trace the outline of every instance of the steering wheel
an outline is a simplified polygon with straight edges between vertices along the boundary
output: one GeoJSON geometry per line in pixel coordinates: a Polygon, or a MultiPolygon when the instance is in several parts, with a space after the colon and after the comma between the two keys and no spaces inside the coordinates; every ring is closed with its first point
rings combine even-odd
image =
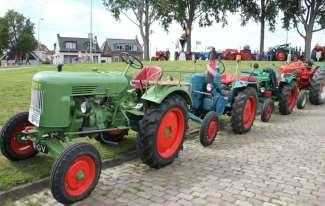
{"type": "Polygon", "coordinates": [[[124,62],[132,67],[136,69],[142,69],[143,67],[143,63],[136,57],[126,52],[123,52],[119,55],[123,62],[124,62]]]}
{"type": "Polygon", "coordinates": [[[219,72],[220,74],[224,74],[226,69],[224,64],[223,61],[219,60],[218,59],[219,65],[219,72]]]}

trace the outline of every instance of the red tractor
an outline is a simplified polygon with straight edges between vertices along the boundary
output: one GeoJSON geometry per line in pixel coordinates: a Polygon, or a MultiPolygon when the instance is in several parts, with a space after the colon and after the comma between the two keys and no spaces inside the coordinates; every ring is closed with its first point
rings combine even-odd
{"type": "Polygon", "coordinates": [[[168,61],[170,57],[170,52],[168,51],[156,51],[155,56],[150,59],[153,61],[168,61]]]}
{"type": "Polygon", "coordinates": [[[238,50],[236,49],[225,49],[222,53],[222,59],[227,60],[235,60],[237,55],[239,54],[238,50]]]}
{"type": "Polygon", "coordinates": [[[299,90],[300,90],[297,103],[297,108],[302,110],[305,106],[307,101],[307,97],[309,94],[309,100],[311,104],[315,105],[319,105],[325,103],[325,68],[322,68],[316,65],[311,62],[296,61],[289,64],[280,66],[279,70],[279,74],[281,79],[286,77],[286,75],[292,73],[292,72],[296,73],[296,80],[299,90]]]}

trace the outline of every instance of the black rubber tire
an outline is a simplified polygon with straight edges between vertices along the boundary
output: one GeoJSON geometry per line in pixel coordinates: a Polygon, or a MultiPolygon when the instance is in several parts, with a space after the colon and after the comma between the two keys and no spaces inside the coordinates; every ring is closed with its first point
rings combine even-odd
{"type": "Polygon", "coordinates": [[[274,105],[272,101],[268,101],[270,102],[267,102],[263,105],[261,115],[261,121],[265,122],[269,122],[272,116],[273,109],[274,111],[274,105]],[[270,111],[269,110],[269,106],[272,105],[272,107],[271,111],[270,111]],[[270,114],[269,112],[270,112],[271,112],[270,114]]]}
{"type": "Polygon", "coordinates": [[[111,145],[111,142],[115,142],[117,143],[122,142],[125,136],[128,135],[128,130],[123,130],[121,134],[117,134],[117,135],[110,134],[106,132],[105,131],[102,135],[98,135],[96,138],[96,140],[100,142],[102,144],[107,145],[111,145]]]}
{"type": "Polygon", "coordinates": [[[325,82],[325,69],[317,69],[313,76],[313,77],[310,82],[309,99],[310,103],[314,105],[320,105],[325,103],[325,98],[322,99],[321,96],[321,84],[324,84],[325,82]]]}
{"type": "Polygon", "coordinates": [[[139,121],[139,131],[137,139],[137,147],[138,153],[142,162],[153,168],[158,169],[170,164],[178,157],[179,152],[182,147],[186,132],[187,126],[187,105],[186,101],[183,97],[179,95],[173,94],[166,98],[161,104],[149,105],[145,112],[143,119],[139,121]],[[165,113],[172,107],[176,107],[182,110],[185,118],[185,125],[184,134],[181,143],[176,151],[171,157],[167,158],[161,157],[157,150],[156,145],[158,129],[162,119],[165,113]]]}
{"type": "MultiPolygon", "coordinates": [[[[232,105],[231,118],[231,126],[235,134],[242,134],[246,133],[250,130],[253,125],[254,121],[254,118],[251,125],[247,129],[244,125],[243,120],[243,116],[244,108],[249,97],[252,96],[255,100],[256,106],[257,104],[257,93],[255,88],[251,87],[248,87],[243,90],[238,92],[237,96],[236,96],[232,105]]],[[[256,114],[256,110],[255,108],[255,112],[254,117],[256,114]]]]}
{"type": "Polygon", "coordinates": [[[297,108],[300,109],[304,109],[307,102],[307,92],[305,90],[301,90],[299,93],[297,101],[297,108]]]}
{"type": "Polygon", "coordinates": [[[25,160],[33,157],[39,152],[35,149],[34,148],[33,152],[27,155],[23,155],[23,156],[16,153],[11,147],[11,141],[12,135],[11,135],[13,131],[17,125],[22,123],[29,122],[28,117],[29,113],[27,112],[23,112],[17,114],[13,116],[6,122],[1,131],[0,136],[0,146],[1,152],[4,156],[10,160],[15,161],[25,160]]]}
{"type": "MultiPolygon", "coordinates": [[[[294,107],[290,108],[289,107],[288,103],[289,99],[289,94],[290,96],[291,91],[293,88],[297,90],[298,93],[298,88],[296,84],[296,82],[292,82],[291,84],[287,84],[283,85],[280,89],[279,100],[279,110],[280,114],[284,115],[288,115],[291,114],[294,107]]],[[[296,105],[296,104],[297,103],[293,104],[296,105]]]]}
{"type": "Polygon", "coordinates": [[[200,137],[200,142],[204,147],[211,145],[214,141],[216,137],[218,132],[219,124],[217,113],[213,111],[210,111],[204,118],[202,123],[201,126],[199,135],[200,137]],[[217,127],[215,135],[211,140],[209,140],[208,133],[209,128],[212,121],[216,121],[217,125],[217,127]]]}
{"type": "Polygon", "coordinates": [[[100,155],[96,148],[90,144],[86,143],[78,143],[70,146],[65,149],[59,156],[54,163],[51,171],[50,182],[50,187],[54,198],[59,202],[63,204],[71,204],[82,200],[88,197],[95,188],[97,184],[100,177],[102,165],[100,155]],[[72,196],[67,193],[65,189],[65,182],[64,184],[65,175],[70,166],[74,161],[77,157],[82,155],[88,155],[94,160],[96,168],[95,178],[90,186],[82,195],[78,196],[72,196]]]}

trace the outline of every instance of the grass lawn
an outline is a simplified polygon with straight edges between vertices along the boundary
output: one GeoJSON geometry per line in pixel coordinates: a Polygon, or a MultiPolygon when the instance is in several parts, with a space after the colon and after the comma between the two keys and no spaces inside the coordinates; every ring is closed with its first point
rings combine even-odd
{"type": "MultiPolygon", "coordinates": [[[[56,70],[55,66],[51,65],[42,65],[26,68],[0,69],[0,91],[1,95],[0,104],[0,125],[3,125],[8,118],[17,112],[27,111],[30,99],[31,81],[33,74],[40,71],[51,70],[56,70]]],[[[48,176],[53,161],[50,157],[43,155],[38,155],[37,157],[30,160],[19,162],[11,162],[0,155],[0,192],[7,190],[17,185],[36,180],[48,176]]],[[[124,142],[121,146],[115,147],[105,147],[101,145],[94,140],[90,140],[99,150],[103,159],[112,157],[123,154],[127,151],[135,149],[135,134],[131,133],[129,136],[129,141],[124,142]]],[[[125,63],[113,63],[109,64],[88,64],[64,65],[64,71],[90,71],[93,69],[104,71],[114,70],[123,71],[125,67],[125,63]]],[[[154,62],[154,64],[162,66],[164,70],[183,71],[193,70],[193,62],[154,62]]],[[[235,71],[236,65],[235,61],[225,61],[226,71],[231,73],[235,71]]],[[[280,65],[280,62],[259,62],[261,67],[272,67],[272,64],[274,63],[276,67],[280,65]]],[[[201,61],[196,64],[196,68],[198,72],[203,72],[206,62],[201,61]]],[[[241,62],[240,69],[248,70],[252,62],[241,62]]],[[[136,70],[131,68],[130,75],[134,74],[136,70]]]]}

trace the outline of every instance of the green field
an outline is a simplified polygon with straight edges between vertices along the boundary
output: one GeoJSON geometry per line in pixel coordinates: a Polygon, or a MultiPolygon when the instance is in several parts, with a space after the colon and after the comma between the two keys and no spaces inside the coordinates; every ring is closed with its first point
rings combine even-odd
{"type": "MultiPolygon", "coordinates": [[[[51,65],[42,65],[26,68],[25,67],[10,69],[0,69],[0,91],[1,95],[0,104],[0,125],[3,125],[9,117],[18,112],[27,111],[30,99],[31,81],[33,74],[40,71],[49,70],[56,70],[55,66],[51,65]]],[[[7,190],[17,185],[36,180],[48,176],[53,161],[54,160],[44,155],[38,155],[36,158],[22,162],[10,162],[0,155],[0,192],[7,190]]],[[[135,136],[133,132],[129,136],[129,141],[124,142],[121,146],[115,147],[104,147],[95,141],[91,140],[92,143],[99,149],[103,159],[112,157],[123,154],[127,151],[135,149],[135,136]]],[[[101,71],[107,71],[114,70],[123,71],[125,67],[125,63],[112,63],[108,64],[84,64],[68,65],[64,66],[64,71],[90,71],[93,69],[97,69],[101,71]]],[[[194,71],[193,62],[154,62],[153,64],[160,65],[164,70],[175,71],[194,71]]],[[[237,64],[233,61],[225,61],[226,71],[230,73],[234,72],[237,64]]],[[[281,62],[259,62],[261,67],[273,67],[272,64],[279,66],[281,62]]],[[[206,62],[201,61],[196,64],[196,70],[203,73],[206,62]]],[[[241,62],[240,69],[249,70],[251,62],[241,62]]],[[[134,74],[137,71],[131,68],[130,75],[134,74]]]]}

